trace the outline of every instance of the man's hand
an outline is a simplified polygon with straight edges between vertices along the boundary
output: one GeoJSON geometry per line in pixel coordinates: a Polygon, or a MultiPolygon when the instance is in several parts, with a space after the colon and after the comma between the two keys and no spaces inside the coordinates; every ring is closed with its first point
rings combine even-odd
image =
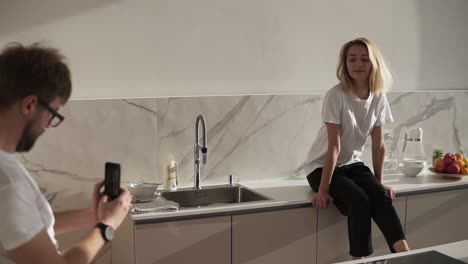
{"type": "Polygon", "coordinates": [[[329,208],[333,203],[333,199],[329,194],[329,193],[324,191],[320,191],[314,195],[311,202],[312,202],[313,205],[318,208],[329,208]]]}
{"type": "Polygon", "coordinates": [[[102,194],[101,190],[104,185],[104,180],[101,181],[95,184],[92,195],[92,204],[90,209],[92,210],[91,214],[93,219],[93,225],[97,223],[98,221],[98,206],[103,194],[102,194]]]}
{"type": "Polygon", "coordinates": [[[395,191],[389,186],[387,186],[383,185],[383,186],[386,190],[391,198],[392,199],[396,198],[395,197],[395,191]]]}
{"type": "Polygon", "coordinates": [[[109,200],[109,197],[106,195],[102,195],[97,206],[97,217],[98,221],[111,226],[116,230],[120,225],[126,216],[130,208],[131,204],[132,197],[129,191],[121,188],[119,196],[113,200],[109,200]]]}

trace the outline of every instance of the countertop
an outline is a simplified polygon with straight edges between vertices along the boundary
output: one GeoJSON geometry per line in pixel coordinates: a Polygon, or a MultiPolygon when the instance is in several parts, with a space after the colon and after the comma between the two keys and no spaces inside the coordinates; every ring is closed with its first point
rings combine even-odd
{"type": "MultiPolygon", "coordinates": [[[[240,184],[257,192],[271,198],[271,200],[258,202],[253,202],[212,206],[208,206],[201,208],[182,208],[177,211],[161,212],[155,212],[131,215],[131,217],[136,224],[159,222],[225,215],[231,215],[258,212],[288,209],[306,207],[312,207],[310,201],[314,192],[310,188],[306,178],[281,179],[250,181],[241,181],[240,184]]],[[[407,177],[400,173],[386,174],[384,177],[384,184],[392,187],[396,192],[396,196],[405,196],[468,188],[468,176],[457,179],[444,178],[428,171],[424,171],[415,177],[407,177]]]]}
{"type": "Polygon", "coordinates": [[[403,256],[415,254],[432,250],[437,251],[444,254],[464,262],[468,264],[468,240],[465,240],[456,242],[431,247],[414,250],[407,252],[385,255],[358,260],[342,262],[338,262],[341,264],[350,264],[367,263],[384,259],[388,259],[403,256]]]}

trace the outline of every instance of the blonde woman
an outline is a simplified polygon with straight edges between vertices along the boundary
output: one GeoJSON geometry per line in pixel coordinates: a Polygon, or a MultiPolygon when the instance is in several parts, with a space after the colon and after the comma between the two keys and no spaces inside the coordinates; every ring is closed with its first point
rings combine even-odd
{"type": "Polygon", "coordinates": [[[355,260],[373,254],[371,236],[371,218],[375,221],[385,237],[391,251],[398,252],[409,250],[400,221],[392,203],[395,193],[391,188],[382,184],[383,178],[383,164],[385,149],[383,142],[383,125],[393,120],[390,108],[385,93],[392,86],[392,77],[378,48],[369,40],[365,38],[359,38],[343,44],[340,54],[340,58],[337,69],[337,76],[340,82],[329,90],[324,97],[322,109],[322,118],[323,124],[313,145],[310,153],[315,153],[311,165],[311,172],[307,177],[310,185],[316,193],[312,199],[312,204],[318,208],[327,208],[334,204],[342,214],[348,216],[348,233],[350,244],[350,254],[355,260]],[[359,158],[364,149],[365,143],[368,136],[372,138],[372,151],[373,173],[359,158]]]}

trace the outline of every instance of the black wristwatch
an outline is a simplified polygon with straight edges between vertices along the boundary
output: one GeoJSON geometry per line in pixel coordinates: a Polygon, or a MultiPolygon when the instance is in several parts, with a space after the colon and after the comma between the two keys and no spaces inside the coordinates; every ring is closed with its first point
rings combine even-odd
{"type": "Polygon", "coordinates": [[[99,223],[94,227],[97,227],[99,229],[103,239],[104,239],[105,242],[108,242],[112,240],[114,236],[114,232],[115,232],[113,228],[112,227],[107,225],[103,223],[99,223]]]}

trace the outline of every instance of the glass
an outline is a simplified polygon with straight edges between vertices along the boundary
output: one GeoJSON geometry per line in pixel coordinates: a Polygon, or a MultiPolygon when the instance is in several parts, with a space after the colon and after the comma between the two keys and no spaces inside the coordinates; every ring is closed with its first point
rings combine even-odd
{"type": "Polygon", "coordinates": [[[417,128],[415,129],[410,129],[408,133],[405,133],[404,143],[403,150],[403,161],[406,162],[421,162],[426,160],[425,153],[422,140],[422,128],[417,128]]]}
{"type": "Polygon", "coordinates": [[[50,119],[49,120],[49,125],[52,127],[57,127],[65,118],[54,109],[44,100],[40,98],[38,98],[38,103],[49,111],[52,115],[50,119]]]}
{"type": "Polygon", "coordinates": [[[394,137],[393,132],[392,130],[385,130],[383,135],[384,139],[385,149],[386,149],[384,159],[384,169],[385,171],[389,171],[396,170],[398,166],[398,150],[394,141],[394,137]]]}

